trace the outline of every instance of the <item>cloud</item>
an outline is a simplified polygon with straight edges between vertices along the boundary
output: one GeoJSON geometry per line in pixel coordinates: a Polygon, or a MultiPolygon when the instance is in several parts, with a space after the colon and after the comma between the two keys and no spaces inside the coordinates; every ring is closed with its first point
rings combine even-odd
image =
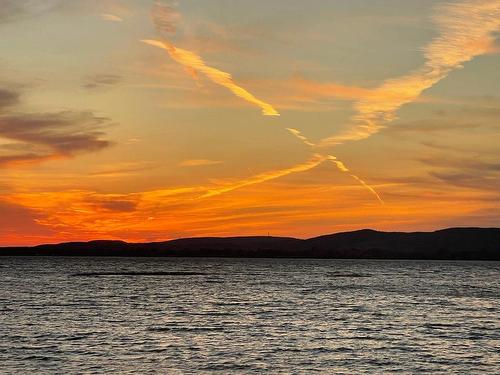
{"type": "Polygon", "coordinates": [[[431,149],[441,151],[449,151],[454,153],[463,154],[484,155],[492,154],[493,155],[498,155],[497,149],[494,145],[493,149],[487,146],[482,145],[480,149],[478,149],[472,145],[464,146],[463,144],[457,145],[431,141],[421,141],[420,144],[431,149]]]}
{"type": "Polygon", "coordinates": [[[469,123],[453,121],[440,118],[434,119],[426,119],[403,122],[399,122],[393,126],[384,129],[384,134],[405,133],[424,133],[426,134],[440,132],[448,132],[451,130],[461,130],[466,131],[484,126],[484,124],[478,123],[469,123]]]}
{"type": "Polygon", "coordinates": [[[191,72],[198,72],[204,75],[213,82],[228,89],[235,95],[261,108],[263,115],[270,116],[279,116],[279,112],[270,104],[263,101],[257,98],[247,90],[236,84],[230,74],[209,66],[205,63],[201,57],[194,53],[177,47],[165,41],[151,40],[142,40],[144,43],[166,50],[172,59],[187,68],[191,72]]]}
{"type": "Polygon", "coordinates": [[[103,20],[113,22],[123,22],[123,18],[120,17],[116,15],[112,14],[100,14],[100,16],[103,20]]]}
{"type": "Polygon", "coordinates": [[[500,162],[493,162],[475,159],[471,159],[436,157],[428,157],[426,158],[420,158],[419,161],[427,165],[435,167],[450,168],[466,170],[470,170],[486,172],[500,172],[500,162]]]}
{"type": "Polygon", "coordinates": [[[429,172],[429,175],[447,184],[459,187],[463,187],[472,188],[478,190],[489,190],[498,191],[500,188],[500,162],[477,159],[478,158],[442,157],[434,156],[434,157],[419,158],[420,162],[428,166],[435,168],[436,170],[429,172]]]}
{"type": "Polygon", "coordinates": [[[324,162],[328,158],[323,156],[316,154],[310,160],[285,169],[269,171],[237,181],[231,181],[219,187],[211,188],[199,198],[207,198],[233,191],[248,186],[258,184],[282,177],[295,173],[307,171],[316,167],[324,162]]]}
{"type": "Polygon", "coordinates": [[[61,4],[62,0],[2,0],[0,7],[0,23],[3,23],[15,21],[31,16],[42,14],[55,8],[61,4]]]}
{"type": "Polygon", "coordinates": [[[5,108],[10,107],[19,103],[19,96],[20,96],[18,92],[13,90],[2,88],[0,88],[0,111],[4,109],[5,108]]]}
{"type": "Polygon", "coordinates": [[[354,174],[346,167],[344,163],[338,160],[336,156],[329,155],[328,157],[331,162],[341,171],[348,174],[354,179],[357,181],[365,188],[371,193],[375,196],[375,197],[381,204],[385,204],[381,197],[375,189],[361,178],[358,176],[354,174]]]}
{"type": "Polygon", "coordinates": [[[333,98],[347,100],[358,100],[372,95],[372,90],[370,89],[353,86],[344,85],[334,82],[329,82],[325,83],[308,80],[304,78],[296,76],[285,82],[285,84],[288,88],[297,92],[304,98],[333,98]]]}
{"type": "Polygon", "coordinates": [[[94,177],[103,178],[101,177],[111,178],[129,176],[135,175],[141,172],[152,169],[156,166],[151,162],[122,162],[124,163],[119,163],[101,166],[98,170],[90,174],[90,176],[94,177]]]}
{"type": "Polygon", "coordinates": [[[471,188],[479,190],[491,190],[497,192],[500,188],[500,174],[496,173],[482,173],[478,171],[446,171],[444,172],[436,171],[428,173],[432,176],[447,184],[463,188],[471,188]]]}
{"type": "MultiPolygon", "coordinates": [[[[331,161],[341,172],[346,173],[354,179],[375,196],[378,201],[382,204],[385,204],[381,197],[377,192],[377,191],[364,180],[358,176],[352,173],[352,171],[346,167],[346,165],[336,157],[331,155],[327,155],[326,159],[331,161]]],[[[287,128],[290,134],[291,134],[302,142],[306,145],[312,147],[316,147],[316,145],[307,139],[299,130],[292,128],[287,128]]]]}
{"type": "Polygon", "coordinates": [[[94,89],[114,86],[121,82],[122,78],[121,76],[114,74],[97,74],[89,76],[85,77],[85,82],[83,86],[86,89],[94,89]]]}
{"type": "Polygon", "coordinates": [[[17,109],[22,103],[20,99],[20,92],[14,89],[6,87],[0,88],[0,167],[11,167],[17,165],[39,163],[45,161],[72,157],[78,154],[98,151],[110,146],[110,142],[103,139],[104,134],[103,129],[110,123],[110,119],[97,116],[90,111],[78,111],[72,110],[50,113],[34,113],[22,112],[17,109]]]}
{"type": "Polygon", "coordinates": [[[152,9],[152,19],[155,26],[158,32],[164,36],[167,35],[176,33],[177,29],[177,24],[181,18],[181,14],[172,6],[158,0],[154,5],[152,9]]]}
{"type": "Polygon", "coordinates": [[[206,166],[220,164],[223,162],[221,161],[212,160],[204,159],[194,159],[192,160],[188,160],[182,161],[179,165],[179,166],[184,167],[193,167],[206,166]]]}
{"type": "Polygon", "coordinates": [[[16,164],[41,162],[48,160],[72,157],[77,154],[98,151],[109,146],[111,142],[101,139],[104,134],[101,129],[108,123],[109,119],[95,116],[92,112],[65,111],[57,113],[22,113],[0,116],[0,138],[14,142],[1,147],[0,166],[8,166],[16,164]],[[12,154],[13,149],[18,151],[12,154]]]}
{"type": "Polygon", "coordinates": [[[132,200],[126,200],[118,197],[116,198],[98,199],[90,200],[89,204],[90,202],[94,206],[93,208],[99,211],[104,210],[102,211],[119,212],[134,212],[137,208],[137,202],[132,200]]]}
{"type": "Polygon", "coordinates": [[[365,139],[378,132],[388,124],[396,119],[396,113],[402,106],[416,101],[424,91],[430,88],[449,75],[453,70],[462,68],[463,64],[479,56],[489,52],[496,39],[494,34],[500,27],[500,0],[470,0],[459,3],[450,3],[437,8],[435,13],[434,20],[438,27],[440,35],[424,48],[425,63],[422,67],[407,75],[386,81],[369,96],[355,104],[357,114],[353,117],[350,129],[339,134],[325,139],[320,143],[324,146],[338,145],[346,142],[365,139]]]}
{"type": "Polygon", "coordinates": [[[290,128],[286,128],[287,131],[306,145],[311,147],[315,147],[316,145],[308,140],[298,129],[290,128]]]}
{"type": "Polygon", "coordinates": [[[261,108],[263,115],[270,116],[280,116],[279,112],[270,104],[259,99],[235,82],[230,74],[207,65],[203,59],[194,52],[179,48],[170,42],[167,37],[176,31],[176,23],[180,17],[173,7],[157,1],[152,10],[152,18],[157,30],[162,37],[162,41],[149,39],[141,41],[152,46],[166,50],[170,57],[175,61],[183,66],[186,70],[194,79],[198,80],[198,74],[202,74],[214,83],[226,88],[236,96],[244,100],[261,108]]]}

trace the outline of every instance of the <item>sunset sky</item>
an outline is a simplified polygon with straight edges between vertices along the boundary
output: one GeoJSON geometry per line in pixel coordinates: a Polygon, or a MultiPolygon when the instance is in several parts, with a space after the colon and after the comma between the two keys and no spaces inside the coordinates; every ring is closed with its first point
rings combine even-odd
{"type": "Polygon", "coordinates": [[[185,0],[157,2],[146,0],[1,0],[0,15],[0,246],[98,239],[150,241],[197,236],[264,235],[305,237],[364,228],[396,231],[431,230],[453,226],[500,226],[500,0],[417,1],[387,0],[185,0]]]}

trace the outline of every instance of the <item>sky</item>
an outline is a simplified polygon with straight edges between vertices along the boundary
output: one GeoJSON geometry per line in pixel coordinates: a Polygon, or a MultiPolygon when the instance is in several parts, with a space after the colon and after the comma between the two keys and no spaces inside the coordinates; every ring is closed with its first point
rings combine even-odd
{"type": "Polygon", "coordinates": [[[390,231],[424,231],[457,226],[499,226],[500,215],[500,0],[265,0],[184,0],[172,1],[126,0],[1,0],[0,15],[0,245],[25,245],[98,239],[117,239],[136,242],[166,240],[179,237],[268,235],[306,238],[322,234],[367,228],[390,231]]]}

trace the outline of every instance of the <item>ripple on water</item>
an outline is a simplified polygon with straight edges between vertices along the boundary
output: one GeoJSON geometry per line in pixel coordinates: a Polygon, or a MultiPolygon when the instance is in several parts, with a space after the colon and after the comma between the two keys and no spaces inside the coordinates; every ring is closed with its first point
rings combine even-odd
{"type": "Polygon", "coordinates": [[[357,373],[434,373],[499,374],[498,345],[500,338],[500,262],[403,262],[312,260],[173,259],[0,258],[0,335],[1,373],[115,373],[124,374],[147,373],[192,374],[215,373],[357,373]]]}

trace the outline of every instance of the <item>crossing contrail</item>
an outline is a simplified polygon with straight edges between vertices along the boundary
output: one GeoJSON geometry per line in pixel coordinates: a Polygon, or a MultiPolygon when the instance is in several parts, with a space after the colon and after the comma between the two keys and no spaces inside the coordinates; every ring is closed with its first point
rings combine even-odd
{"type": "MultiPolygon", "coordinates": [[[[344,163],[340,161],[337,157],[331,155],[327,155],[326,159],[331,161],[340,171],[346,173],[358,182],[373,194],[381,204],[385,204],[385,203],[375,189],[358,176],[352,173],[350,169],[348,169],[344,163]]],[[[299,130],[292,128],[287,128],[288,131],[294,136],[308,146],[313,147],[317,146],[306,138],[299,130]]]]}

